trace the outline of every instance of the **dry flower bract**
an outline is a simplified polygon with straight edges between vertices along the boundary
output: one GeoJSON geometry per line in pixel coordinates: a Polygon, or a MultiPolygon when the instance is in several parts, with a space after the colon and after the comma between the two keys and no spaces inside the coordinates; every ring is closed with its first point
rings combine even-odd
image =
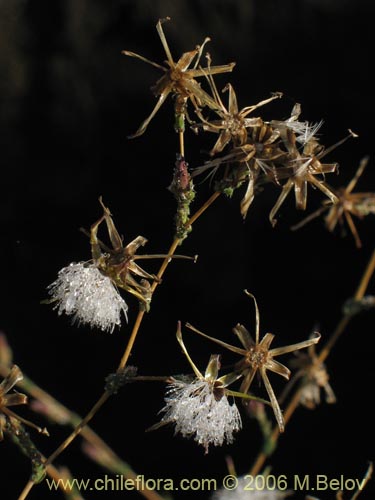
{"type": "Polygon", "coordinates": [[[323,388],[325,395],[325,401],[329,404],[336,403],[336,398],[329,381],[329,375],[325,366],[319,359],[316,353],[315,344],[308,347],[307,352],[296,352],[296,358],[291,361],[290,365],[293,369],[297,369],[293,377],[287,386],[282,397],[285,397],[297,380],[301,379],[300,398],[300,403],[304,406],[310,409],[314,409],[321,401],[320,393],[323,388]]]}
{"type": "Polygon", "coordinates": [[[38,427],[38,426],[14,413],[9,407],[18,405],[27,404],[28,400],[26,395],[16,392],[9,394],[9,392],[17,383],[23,379],[23,375],[20,369],[17,365],[13,365],[8,375],[4,378],[0,384],[0,441],[3,441],[4,433],[10,423],[8,432],[12,433],[16,431],[10,429],[15,428],[19,429],[22,424],[25,424],[30,427],[45,435],[49,436],[47,429],[38,427]]]}
{"type": "Polygon", "coordinates": [[[150,281],[159,281],[156,276],[147,272],[134,262],[138,259],[192,258],[179,255],[168,256],[164,254],[148,255],[136,255],[138,248],[146,244],[147,240],[142,236],[137,237],[127,245],[123,246],[122,239],[115,226],[109,210],[103,203],[101,197],[99,200],[104,212],[102,217],[91,226],[90,237],[92,261],[88,262],[72,263],[67,267],[60,270],[57,280],[47,287],[52,298],[47,302],[56,302],[55,309],[58,308],[58,314],[65,313],[73,316],[73,320],[80,324],[87,324],[105,331],[113,331],[116,326],[121,326],[121,312],[127,318],[128,307],[116,288],[123,289],[137,298],[144,310],[149,311],[152,295],[150,281]],[[105,221],[112,247],[111,249],[99,239],[97,235],[100,224],[105,221]]]}
{"type": "Polygon", "coordinates": [[[280,431],[284,432],[284,419],[277,399],[275,395],[267,374],[267,369],[289,379],[290,373],[289,369],[274,359],[274,357],[292,352],[316,344],[320,338],[320,334],[316,333],[315,338],[298,343],[283,347],[269,349],[274,336],[272,333],[267,333],[260,342],[259,337],[259,311],[255,297],[247,291],[244,292],[254,300],[256,314],[255,337],[255,342],[248,331],[243,325],[237,324],[233,330],[242,344],[243,348],[233,346],[218,339],[209,336],[201,332],[189,324],[187,326],[195,332],[236,353],[243,357],[235,366],[235,370],[244,377],[239,390],[243,393],[247,394],[256,373],[259,372],[268,394],[280,431]]]}
{"type": "Polygon", "coordinates": [[[11,369],[9,374],[4,378],[0,384],[0,441],[3,440],[3,434],[6,424],[7,417],[19,418],[8,408],[11,406],[19,405],[23,404],[27,404],[27,396],[23,394],[17,392],[10,394],[8,394],[11,389],[21,380],[23,379],[23,375],[20,369],[17,365],[13,365],[11,369]]]}
{"type": "Polygon", "coordinates": [[[137,58],[157,68],[165,73],[156,83],[152,88],[153,93],[158,97],[157,103],[148,118],[144,120],[136,132],[129,137],[133,138],[142,135],[150,122],[167,98],[170,93],[176,95],[175,106],[176,115],[186,114],[186,101],[190,100],[196,110],[203,106],[208,106],[213,109],[216,109],[218,105],[212,97],[202,89],[200,85],[194,78],[205,76],[208,74],[215,74],[231,72],[235,64],[231,63],[226,65],[203,68],[198,67],[205,43],[209,41],[208,37],[201,46],[197,46],[194,50],[184,53],[177,62],[174,61],[162,27],[163,22],[170,20],[170,18],[165,18],[158,21],[156,28],[163,46],[165,53],[167,57],[166,66],[160,65],[142,56],[130,51],[125,50],[121,52],[125,55],[137,58]]]}
{"type": "Polygon", "coordinates": [[[147,311],[149,310],[152,296],[150,281],[159,281],[156,275],[148,273],[144,270],[135,262],[136,260],[157,259],[183,259],[196,260],[196,258],[179,255],[154,254],[150,255],[137,255],[136,253],[139,248],[147,243],[147,239],[142,236],[137,237],[124,247],[123,240],[115,226],[109,209],[105,206],[100,198],[99,200],[104,212],[102,217],[91,226],[90,239],[93,261],[98,268],[105,276],[109,277],[116,286],[123,289],[134,296],[140,301],[140,305],[147,311]],[[112,248],[107,247],[97,236],[99,225],[105,221],[112,248]],[[140,281],[136,280],[140,277],[140,281]]]}
{"type": "Polygon", "coordinates": [[[332,205],[328,200],[324,202],[322,207],[308,216],[299,223],[293,226],[292,229],[295,230],[300,228],[329,209],[329,211],[325,218],[325,226],[330,232],[334,231],[338,223],[343,227],[345,219],[354,238],[357,248],[361,248],[362,244],[359,235],[354,223],[352,216],[356,216],[360,219],[371,214],[375,214],[375,192],[361,192],[351,193],[368,163],[369,157],[364,157],[361,161],[359,166],[354,176],[346,187],[336,189],[330,188],[334,192],[337,198],[337,202],[332,205]]]}
{"type": "Polygon", "coordinates": [[[275,93],[272,97],[251,106],[247,106],[239,111],[235,90],[231,84],[227,84],[222,92],[228,92],[228,107],[226,108],[221,98],[212,75],[211,66],[211,60],[209,54],[207,54],[208,64],[207,78],[210,86],[211,92],[216,103],[216,109],[214,108],[215,113],[219,116],[219,119],[213,120],[206,120],[200,110],[197,110],[197,114],[201,121],[201,123],[194,125],[192,129],[207,131],[219,134],[219,137],[210,152],[211,157],[221,152],[231,141],[234,147],[243,146],[247,141],[248,134],[247,129],[253,127],[260,126],[264,123],[261,118],[257,117],[248,118],[247,116],[258,108],[263,106],[274,100],[282,97],[282,93],[275,93]]]}
{"type": "Polygon", "coordinates": [[[202,122],[194,125],[193,129],[219,133],[219,138],[210,153],[214,158],[194,170],[193,177],[208,172],[207,177],[214,178],[221,167],[222,176],[215,181],[215,190],[222,192],[229,196],[243,184],[247,184],[246,191],[241,201],[241,214],[245,218],[256,193],[263,184],[271,182],[281,187],[281,192],[269,215],[269,219],[272,225],[276,224],[276,216],[292,188],[295,194],[296,208],[300,210],[306,210],[308,183],[319,190],[328,197],[331,203],[337,203],[339,199],[337,194],[325,181],[325,175],[337,171],[337,163],[322,163],[321,159],[350,137],[358,137],[351,130],[348,136],[331,147],[327,148],[320,144],[316,135],[323,122],[312,124],[306,121],[300,121],[301,106],[297,103],[293,108],[290,118],[282,121],[276,119],[266,123],[260,118],[245,118],[249,113],[273,100],[282,96],[280,92],[254,106],[248,106],[238,111],[237,99],[234,90],[229,83],[226,88],[229,93],[228,111],[221,100],[212,76],[207,76],[218,108],[215,112],[220,116],[220,120],[208,120],[197,110],[197,114],[202,122]],[[229,144],[231,148],[222,156],[216,156],[229,144]]]}

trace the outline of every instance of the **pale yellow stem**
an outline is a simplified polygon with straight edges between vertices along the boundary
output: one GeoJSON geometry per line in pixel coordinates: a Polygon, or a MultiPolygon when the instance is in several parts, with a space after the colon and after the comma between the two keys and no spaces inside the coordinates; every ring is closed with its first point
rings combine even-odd
{"type": "Polygon", "coordinates": [[[180,130],[179,133],[179,140],[180,154],[184,159],[184,131],[180,130]]]}
{"type": "MultiPolygon", "coordinates": [[[[97,412],[109,398],[111,394],[106,390],[97,402],[69,436],[65,440],[48,458],[45,463],[47,465],[51,464],[73,441],[81,432],[84,427],[88,424],[97,412]]],[[[130,337],[117,370],[120,371],[124,369],[130,356],[133,347],[144,316],[144,310],[138,312],[138,314],[130,337]]],[[[172,244],[157,274],[159,281],[164,274],[170,262],[170,258],[174,253],[181,242],[181,239],[175,239],[172,244]]],[[[215,192],[189,220],[186,225],[187,227],[193,224],[216,199],[220,196],[220,192],[215,192]]],[[[33,486],[34,482],[30,480],[25,487],[18,500],[23,500],[27,497],[33,486]]],[[[153,293],[158,285],[158,281],[156,279],[151,286],[151,292],[153,293]]]]}

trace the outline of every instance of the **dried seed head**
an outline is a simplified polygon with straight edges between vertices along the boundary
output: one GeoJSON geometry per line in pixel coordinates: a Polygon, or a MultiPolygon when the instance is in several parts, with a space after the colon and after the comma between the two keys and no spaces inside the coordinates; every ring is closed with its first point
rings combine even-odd
{"type": "Polygon", "coordinates": [[[67,267],[60,270],[56,281],[49,285],[49,293],[52,297],[52,301],[56,302],[55,309],[58,309],[58,315],[64,313],[73,316],[73,322],[78,322],[78,324],[89,324],[92,328],[97,327],[104,331],[113,332],[115,326],[120,326],[121,322],[121,312],[123,312],[127,321],[127,312],[128,306],[119,294],[110,279],[102,274],[94,264],[72,263],[67,267]]]}

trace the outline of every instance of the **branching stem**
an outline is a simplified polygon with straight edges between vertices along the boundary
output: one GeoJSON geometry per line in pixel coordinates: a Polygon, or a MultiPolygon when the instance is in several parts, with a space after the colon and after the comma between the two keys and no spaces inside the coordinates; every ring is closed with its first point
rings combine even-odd
{"type": "MultiPolygon", "coordinates": [[[[111,394],[106,390],[74,430],[45,461],[45,465],[48,466],[67,448],[82,431],[109,398],[111,394]]],[[[145,311],[140,310],[137,316],[128,342],[123,355],[120,361],[117,371],[121,371],[125,368],[131,353],[143,319],[145,311]]],[[[167,254],[167,256],[163,261],[157,275],[160,280],[165,272],[170,262],[172,256],[182,241],[179,239],[175,239],[172,244],[167,254]]],[[[191,226],[213,203],[220,195],[220,192],[215,192],[197,211],[189,220],[186,225],[191,226]]],[[[35,484],[31,479],[26,485],[18,500],[25,500],[35,484]]],[[[155,280],[151,287],[151,292],[154,292],[159,283],[155,280]]]]}
{"type": "MultiPolygon", "coordinates": [[[[340,320],[335,330],[318,356],[319,361],[322,362],[326,360],[336,342],[345,330],[352,317],[351,315],[344,315],[340,320]]],[[[364,296],[370,280],[375,270],[375,248],[362,277],[353,298],[356,300],[361,300],[364,296]]],[[[299,405],[302,386],[299,386],[290,401],[284,413],[284,418],[285,426],[289,421],[299,405]]],[[[269,455],[262,451],[258,455],[250,471],[250,475],[255,476],[261,471],[269,455]]],[[[275,426],[269,438],[270,443],[271,445],[276,443],[280,434],[278,426],[275,426]]]]}

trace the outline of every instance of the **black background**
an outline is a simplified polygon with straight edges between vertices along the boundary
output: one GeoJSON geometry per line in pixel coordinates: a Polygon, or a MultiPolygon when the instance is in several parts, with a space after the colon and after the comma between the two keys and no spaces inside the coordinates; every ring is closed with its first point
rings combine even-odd
{"type": "MultiPolygon", "coordinates": [[[[0,2],[0,109],[2,166],[0,223],[1,227],[2,294],[0,324],[14,350],[14,361],[32,378],[73,410],[84,415],[101,393],[105,376],[116,369],[137,311],[137,303],[127,295],[130,323],[111,335],[71,326],[68,317],[58,317],[51,307],[39,304],[60,269],[71,262],[90,259],[89,243],[78,227],[88,228],[102,214],[97,198],[102,195],[127,243],[139,234],[148,238],[146,253],[166,252],[173,237],[174,200],[168,190],[178,146],[170,100],[162,108],[141,138],[127,140],[156,103],[149,88],[161,76],[155,68],[120,54],[125,48],[160,63],[166,58],[154,27],[158,18],[168,16],[173,20],[163,27],[175,59],[210,36],[213,41],[207,46],[215,64],[238,63],[232,74],[217,78],[219,88],[230,80],[236,90],[240,107],[257,103],[274,91],[283,91],[285,98],[259,111],[264,120],[287,118],[295,102],[302,103],[302,119],[314,122],[324,119],[320,139],[327,147],[345,136],[349,127],[359,134],[328,156],[340,164],[340,176],[331,175],[326,181],[337,187],[350,181],[362,156],[370,154],[370,162],[356,189],[374,192],[373,115],[373,79],[374,9],[370,2],[349,0],[253,1],[155,1],[15,0],[0,2]]],[[[364,247],[356,250],[352,237],[327,232],[320,218],[296,233],[289,227],[301,219],[291,195],[278,214],[278,225],[272,230],[267,217],[279,193],[277,186],[268,186],[254,202],[244,223],[239,213],[240,192],[230,200],[221,198],[197,223],[180,253],[200,255],[198,263],[178,262],[172,263],[145,319],[131,359],[141,373],[153,375],[189,372],[189,367],[174,338],[177,319],[190,322],[209,334],[232,342],[231,328],[239,321],[253,331],[254,313],[252,304],[242,291],[246,287],[256,295],[260,309],[262,334],[270,331],[276,335],[275,345],[284,345],[306,339],[314,327],[327,339],[341,317],[341,306],[354,292],[374,246],[374,220],[371,216],[357,225],[364,247]]],[[[274,474],[360,478],[374,455],[372,402],[374,377],[373,358],[374,313],[370,311],[354,319],[327,361],[338,403],[330,407],[324,403],[313,412],[303,409],[296,413],[270,462],[274,474]]],[[[239,476],[247,472],[260,447],[260,437],[255,423],[247,419],[233,446],[210,450],[208,456],[191,440],[174,437],[171,427],[145,434],[145,429],[157,421],[165,389],[160,385],[141,384],[127,387],[95,416],[92,427],[140,474],[154,478],[220,478],[226,474],[225,455],[232,455],[239,476]]],[[[7,440],[1,444],[1,498],[14,499],[29,475],[29,464],[7,440]]],[[[79,438],[56,462],[69,465],[74,478],[98,478],[104,473],[82,455],[79,438]]],[[[192,167],[203,164],[215,136],[196,137],[189,130],[186,136],[186,157],[192,167]]],[[[186,331],[185,342],[196,363],[203,371],[214,346],[186,331]]],[[[49,424],[51,438],[34,437],[40,448],[48,456],[66,435],[66,431],[49,424]]],[[[91,492],[87,499],[137,497],[133,494],[120,492],[91,492]]],[[[209,184],[198,184],[195,208],[204,202],[211,193],[209,184]]],[[[309,189],[308,214],[320,205],[323,194],[309,189]]],[[[29,498],[60,498],[39,485],[29,498]]],[[[22,408],[21,413],[44,425],[43,419],[22,408]]],[[[321,500],[334,499],[335,492],[316,493],[321,500]]],[[[149,261],[147,271],[156,272],[159,264],[149,261]]],[[[278,392],[284,383],[271,375],[278,392]]],[[[360,498],[371,498],[371,484],[360,498]]],[[[209,494],[195,491],[194,498],[207,498],[209,494]]],[[[192,493],[178,494],[174,498],[190,498],[192,493]]],[[[233,361],[227,352],[223,363],[233,361]]],[[[374,293],[373,279],[368,293],[374,293]]]]}

